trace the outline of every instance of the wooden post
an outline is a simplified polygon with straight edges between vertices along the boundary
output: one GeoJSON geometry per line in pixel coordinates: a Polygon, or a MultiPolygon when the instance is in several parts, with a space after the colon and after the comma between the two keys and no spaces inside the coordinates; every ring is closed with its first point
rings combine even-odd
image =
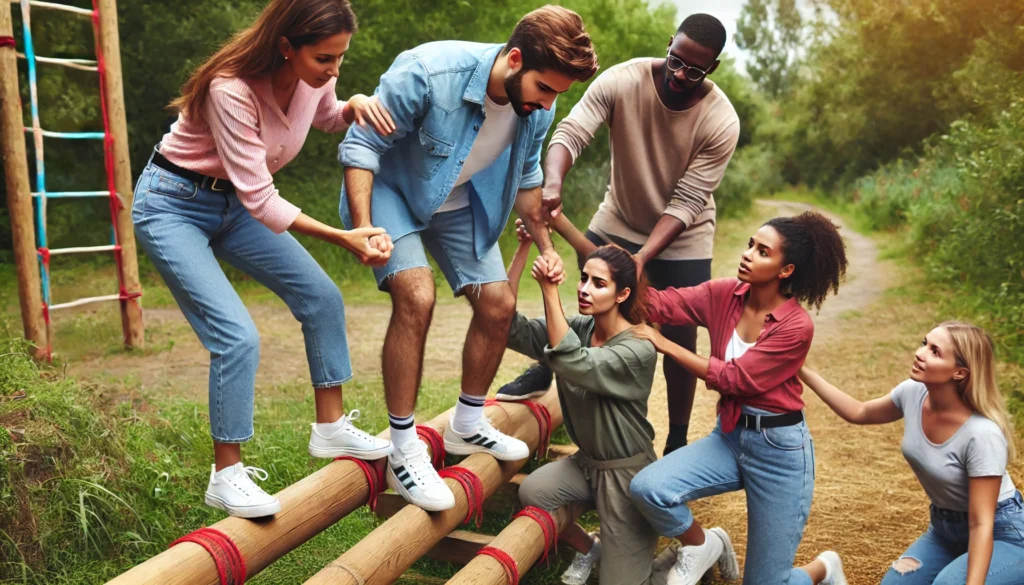
{"type": "MultiPolygon", "coordinates": [[[[543,530],[537,522],[527,517],[519,517],[514,520],[491,541],[489,546],[499,549],[509,554],[516,563],[520,576],[526,573],[542,555],[546,544],[543,530]]],[[[507,577],[502,566],[495,558],[484,555],[478,555],[448,581],[448,585],[507,585],[507,577]]],[[[580,511],[579,507],[563,506],[553,514],[559,535],[574,520],[573,507],[580,511]]]]}
{"type": "MultiPolygon", "coordinates": [[[[131,174],[119,39],[116,0],[98,0],[99,18],[99,37],[97,41],[97,49],[102,51],[105,62],[104,89],[108,112],[110,131],[113,138],[114,175],[115,188],[122,204],[119,208],[114,219],[121,249],[121,269],[124,289],[129,293],[141,292],[134,230],[131,214],[133,198],[133,183],[131,174]]],[[[132,349],[142,349],[144,345],[144,330],[141,305],[137,300],[121,300],[122,324],[126,347],[132,349]]]]}
{"type": "MultiPolygon", "coordinates": [[[[237,546],[246,564],[247,574],[253,576],[281,557],[321,532],[366,503],[370,489],[364,475],[356,463],[349,461],[335,461],[278,493],[283,509],[271,519],[256,521],[230,517],[211,526],[229,536],[237,546]]],[[[198,544],[182,543],[156,556],[113,579],[106,585],[221,585],[213,558],[198,544]]],[[[485,411],[496,428],[510,433],[519,426],[530,426],[536,441],[536,426],[526,407],[514,404],[488,407],[485,411]]],[[[545,404],[557,419],[556,425],[561,423],[556,390],[551,390],[545,404]]],[[[454,408],[424,424],[441,432],[454,408]]],[[[464,507],[459,522],[466,515],[464,507]]],[[[389,436],[387,430],[379,436],[389,436]]]]}
{"type": "MultiPolygon", "coordinates": [[[[7,206],[10,217],[20,305],[25,338],[34,344],[36,357],[44,357],[48,343],[43,313],[38,257],[36,248],[32,197],[29,181],[23,117],[18,82],[18,74],[14,47],[2,47],[0,51],[0,137],[5,175],[7,206]]],[[[13,36],[13,27],[9,1],[3,0],[0,4],[0,36],[13,36]]]]}
{"type": "MultiPolygon", "coordinates": [[[[444,479],[454,494],[456,503],[453,509],[440,512],[429,513],[416,506],[408,505],[307,581],[305,585],[383,585],[392,583],[419,558],[461,524],[467,513],[468,502],[462,487],[454,479],[444,479]]],[[[504,403],[500,406],[491,406],[489,412],[494,423],[501,421],[503,431],[524,441],[533,449],[537,446],[539,439],[539,426],[529,409],[517,403],[504,403]],[[503,411],[507,414],[505,421],[496,416],[503,411]]],[[[500,462],[486,453],[477,453],[466,458],[461,464],[479,477],[483,485],[485,500],[516,474],[526,461],[500,462]]],[[[553,429],[562,424],[562,416],[556,393],[553,389],[537,400],[550,410],[553,429]]]]}

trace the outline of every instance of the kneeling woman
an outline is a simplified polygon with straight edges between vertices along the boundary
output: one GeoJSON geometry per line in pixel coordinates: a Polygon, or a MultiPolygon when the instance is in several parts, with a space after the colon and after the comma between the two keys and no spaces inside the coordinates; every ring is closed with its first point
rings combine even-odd
{"type": "Polygon", "coordinates": [[[1007,463],[1014,458],[1013,428],[996,381],[992,342],[982,328],[959,322],[946,322],[927,333],[916,353],[909,379],[895,387],[888,395],[863,403],[842,392],[805,367],[799,377],[844,420],[859,425],[888,423],[905,419],[902,452],[931,500],[931,523],[927,531],[889,568],[881,585],[1014,585],[1024,582],[1024,501],[1007,472],[1007,463]]]}
{"type": "MultiPolygon", "coordinates": [[[[517,312],[507,347],[549,365],[556,374],[565,428],[580,451],[568,459],[545,465],[529,475],[520,488],[520,502],[551,511],[570,504],[597,509],[601,524],[601,542],[574,523],[559,537],[580,553],[562,579],[565,584],[583,585],[597,560],[601,558],[600,581],[601,585],[636,585],[648,583],[657,535],[629,499],[628,485],[637,472],[657,459],[653,449],[653,428],[647,419],[647,405],[658,357],[651,342],[634,337],[635,325],[642,323],[645,308],[640,298],[646,288],[638,280],[636,265],[627,251],[607,245],[588,255],[577,287],[580,316],[566,320],[556,285],[547,280],[544,259],[538,258],[532,273],[541,286],[546,318],[530,320],[517,312]]],[[[509,271],[509,281],[516,290],[529,252],[529,240],[522,237],[509,271]]]]}
{"type": "Polygon", "coordinates": [[[725,579],[738,578],[738,566],[720,561],[731,557],[732,545],[724,531],[704,531],[686,504],[692,500],[741,489],[747,493],[748,537],[744,585],[845,583],[835,553],[823,554],[812,568],[795,569],[791,567],[808,518],[814,486],[814,451],[803,415],[802,387],[797,375],[810,347],[814,326],[802,303],[819,308],[830,291],[837,291],[847,265],[845,246],[835,225],[819,213],[805,213],[797,217],[771,219],[754,234],[741,258],[737,278],[716,279],[695,287],[649,291],[651,302],[648,317],[654,323],[677,326],[697,325],[708,329],[711,342],[711,358],[700,357],[648,328],[644,330],[659,351],[705,381],[709,389],[719,392],[718,425],[709,436],[675,451],[639,473],[630,486],[634,502],[660,534],[679,539],[678,559],[668,575],[668,585],[695,585],[717,561],[725,579]]]}

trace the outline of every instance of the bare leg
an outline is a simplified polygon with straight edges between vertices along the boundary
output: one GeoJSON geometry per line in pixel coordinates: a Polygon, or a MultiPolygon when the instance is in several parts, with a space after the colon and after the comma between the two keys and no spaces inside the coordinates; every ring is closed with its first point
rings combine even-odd
{"type": "Polygon", "coordinates": [[[344,415],[342,385],[331,387],[314,389],[316,413],[316,423],[332,423],[338,420],[344,415]]]}
{"type": "Polygon", "coordinates": [[[416,268],[396,273],[389,281],[388,289],[392,298],[393,309],[382,352],[382,370],[388,411],[394,415],[407,416],[413,413],[422,374],[424,350],[426,338],[432,318],[435,296],[433,276],[429,268],[416,268]]]}
{"type": "Polygon", "coordinates": [[[676,539],[684,546],[699,546],[704,544],[705,538],[703,530],[700,524],[695,519],[693,523],[684,533],[677,536],[676,539]]]}
{"type": "Polygon", "coordinates": [[[503,357],[515,308],[515,299],[507,282],[486,283],[478,287],[474,285],[463,289],[473,308],[474,312],[467,334],[463,352],[463,364],[462,391],[471,396],[485,396],[488,391],[503,357]]]}
{"type": "Polygon", "coordinates": [[[237,443],[224,443],[214,442],[214,449],[216,472],[228,467],[230,467],[241,461],[241,444],[237,443]]]}
{"type": "Polygon", "coordinates": [[[559,536],[559,540],[565,543],[578,552],[585,555],[589,553],[594,544],[593,538],[578,523],[572,522],[559,536]]]}
{"type": "Polygon", "coordinates": [[[824,563],[820,560],[816,559],[810,563],[798,568],[808,573],[813,583],[816,585],[822,582],[826,576],[826,568],[824,563]]]}

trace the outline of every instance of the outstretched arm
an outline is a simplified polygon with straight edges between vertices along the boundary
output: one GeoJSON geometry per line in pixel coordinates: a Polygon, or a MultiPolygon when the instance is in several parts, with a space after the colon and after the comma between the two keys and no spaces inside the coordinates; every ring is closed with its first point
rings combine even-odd
{"type": "Polygon", "coordinates": [[[903,417],[902,411],[888,395],[865,402],[857,400],[831,384],[815,372],[803,365],[798,374],[799,378],[827,404],[835,413],[848,422],[859,425],[882,424],[893,422],[903,417]]]}

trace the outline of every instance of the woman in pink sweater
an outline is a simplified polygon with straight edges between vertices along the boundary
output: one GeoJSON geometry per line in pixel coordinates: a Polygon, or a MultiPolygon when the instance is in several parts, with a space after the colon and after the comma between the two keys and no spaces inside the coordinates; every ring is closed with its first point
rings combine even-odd
{"type": "Polygon", "coordinates": [[[339,69],[358,22],[347,0],[273,0],[250,27],[240,32],[194,72],[173,104],[180,116],[158,145],[136,186],[133,213],[138,238],[204,346],[210,351],[209,410],[215,457],[205,498],[207,504],[239,517],[262,517],[280,511],[280,503],[254,483],[252,476],[267,479],[265,470],[242,465],[240,444],[253,436],[254,384],[259,358],[259,335],[248,312],[217,261],[224,260],[268,287],[284,300],[302,327],[316,402],[316,422],[312,426],[309,454],[318,457],[352,456],[372,460],[389,454],[392,444],[362,432],[352,425],[359,411],[344,415],[341,385],[352,377],[346,338],[343,300],[337,286],[288,230],[312,236],[348,249],[362,262],[385,263],[390,255],[390,239],[369,237],[385,235],[380,227],[346,231],[328,226],[304,214],[277,191],[272,176],[298,154],[312,125],[323,132],[343,132],[354,121],[388,135],[394,127],[388,112],[374,99],[358,94],[346,102],[337,100],[335,89],[339,69]]]}

